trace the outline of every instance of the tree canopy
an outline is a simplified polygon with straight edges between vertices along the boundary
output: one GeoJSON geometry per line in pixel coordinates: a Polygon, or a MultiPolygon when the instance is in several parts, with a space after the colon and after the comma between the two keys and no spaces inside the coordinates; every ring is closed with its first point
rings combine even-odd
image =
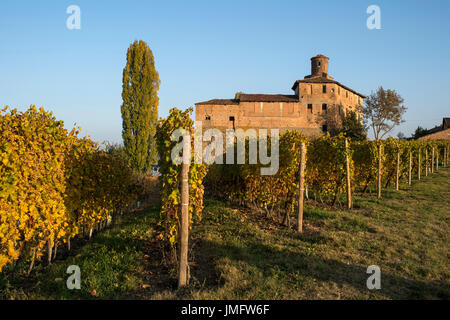
{"type": "Polygon", "coordinates": [[[159,89],[160,82],[159,75],[155,68],[153,53],[144,41],[135,41],[130,46],[127,52],[127,60],[126,65],[123,71],[123,78],[122,95],[123,103],[121,107],[123,131],[122,129],[122,136],[126,155],[129,163],[132,168],[142,171],[150,171],[152,166],[156,161],[156,146],[154,138],[158,119],[158,109],[159,99],[157,93],[159,89]]]}
{"type": "Polygon", "coordinates": [[[364,115],[370,127],[373,131],[374,137],[376,140],[381,139],[395,127],[404,121],[402,118],[407,109],[403,104],[404,100],[395,90],[387,89],[386,90],[382,87],[379,87],[377,91],[373,93],[365,99],[365,106],[363,110],[364,115]]]}
{"type": "Polygon", "coordinates": [[[425,128],[423,128],[420,126],[419,125],[412,136],[413,139],[417,139],[428,134],[428,130],[425,128]]]}
{"type": "Polygon", "coordinates": [[[348,111],[346,115],[342,119],[342,124],[338,129],[333,132],[333,135],[337,135],[343,133],[346,137],[350,138],[355,141],[362,141],[367,139],[367,135],[366,131],[362,122],[358,117],[357,112],[353,111],[348,111]]]}

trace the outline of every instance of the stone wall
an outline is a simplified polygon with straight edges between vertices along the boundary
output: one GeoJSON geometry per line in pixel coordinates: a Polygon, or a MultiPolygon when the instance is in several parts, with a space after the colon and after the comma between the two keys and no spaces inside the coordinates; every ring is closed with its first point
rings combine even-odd
{"type": "Polygon", "coordinates": [[[238,105],[196,105],[195,116],[196,121],[202,121],[202,125],[204,129],[211,128],[216,128],[224,132],[227,129],[233,129],[233,121],[229,119],[234,116],[234,129],[240,128],[245,129],[251,128],[262,129],[279,128],[281,133],[289,129],[296,129],[301,131],[308,136],[317,136],[323,133],[321,123],[326,122],[323,116],[319,114],[306,116],[306,109],[301,111],[302,105],[298,103],[274,102],[243,102],[238,105]],[[208,116],[211,120],[206,120],[208,116]]]}

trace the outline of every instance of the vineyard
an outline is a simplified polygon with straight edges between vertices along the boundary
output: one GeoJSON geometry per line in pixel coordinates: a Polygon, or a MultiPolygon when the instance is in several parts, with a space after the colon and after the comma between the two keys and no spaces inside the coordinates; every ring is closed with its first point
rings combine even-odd
{"type": "MultiPolygon", "coordinates": [[[[351,141],[342,135],[331,137],[327,135],[310,140],[297,131],[288,131],[279,138],[279,171],[273,175],[260,175],[262,164],[213,164],[208,167],[191,164],[190,187],[190,214],[196,212],[196,220],[199,220],[202,207],[203,187],[208,196],[218,199],[225,199],[237,205],[264,211],[267,216],[288,225],[299,204],[299,189],[301,197],[312,198],[321,203],[333,207],[340,203],[340,194],[347,194],[347,208],[352,209],[351,194],[356,191],[364,194],[369,190],[377,190],[378,198],[382,198],[382,190],[394,185],[397,191],[401,182],[411,185],[412,178],[421,180],[421,175],[427,175],[439,170],[439,165],[447,166],[450,143],[446,141],[409,141],[390,138],[378,141],[351,141]]],[[[163,205],[162,214],[165,214],[165,233],[173,247],[178,238],[178,231],[181,225],[179,217],[176,213],[180,211],[180,183],[181,165],[176,165],[171,162],[170,151],[178,142],[170,139],[172,132],[179,127],[185,129],[188,135],[193,135],[193,122],[189,119],[188,110],[183,113],[176,109],[172,109],[170,116],[166,119],[159,135],[160,154],[166,154],[160,161],[163,170],[161,176],[163,195],[163,205]]],[[[249,141],[246,142],[245,158],[249,158],[249,141]]]]}
{"type": "Polygon", "coordinates": [[[50,264],[56,254],[58,246],[65,244],[70,251],[71,238],[87,235],[92,236],[93,230],[100,230],[119,213],[125,211],[139,200],[145,199],[155,186],[150,178],[132,170],[124,160],[109,155],[90,139],[78,137],[79,132],[75,129],[69,132],[63,126],[62,121],[58,121],[42,108],[38,110],[33,106],[25,112],[3,108],[0,117],[0,269],[19,258],[30,262],[30,272],[36,260],[40,260],[45,253],[50,264]]]}
{"type": "Polygon", "coordinates": [[[265,214],[265,218],[291,228],[291,221],[297,217],[297,230],[302,232],[303,216],[303,198],[329,208],[343,208],[343,194],[346,209],[353,209],[352,194],[362,196],[375,191],[379,199],[383,197],[384,190],[399,190],[401,184],[408,185],[447,166],[450,144],[446,141],[404,141],[391,138],[381,141],[352,141],[341,135],[332,137],[328,135],[310,140],[297,131],[288,131],[279,138],[279,171],[274,175],[260,175],[261,164],[194,164],[194,153],[190,154],[191,164],[183,170],[183,165],[172,162],[172,151],[179,142],[171,138],[174,131],[182,127],[185,135],[193,136],[194,130],[189,109],[183,112],[173,108],[168,117],[159,121],[156,136],[159,159],[159,187],[153,178],[130,168],[126,160],[112,155],[88,138],[80,138],[77,128],[69,131],[49,113],[33,106],[25,112],[3,109],[0,115],[0,269],[19,260],[28,263],[30,273],[36,261],[42,261],[44,256],[50,265],[61,245],[70,251],[71,239],[91,238],[94,231],[102,231],[114,219],[159,188],[162,201],[156,226],[156,237],[164,254],[168,253],[171,263],[177,262],[183,224],[181,212],[184,204],[188,209],[188,229],[201,225],[204,217],[204,197],[225,200],[236,206],[265,214]],[[185,180],[189,188],[184,200],[182,186],[185,180]]]}
{"type": "Polygon", "coordinates": [[[259,165],[215,165],[210,168],[205,184],[210,193],[219,198],[226,198],[240,205],[264,209],[269,217],[284,215],[283,221],[289,221],[288,216],[294,213],[293,209],[298,201],[301,154],[300,145],[305,144],[304,180],[306,197],[314,197],[315,200],[335,206],[339,200],[339,195],[345,193],[350,194],[356,190],[365,193],[370,187],[379,191],[392,185],[398,186],[403,181],[410,185],[413,178],[420,179],[421,175],[425,175],[438,170],[439,165],[447,165],[449,145],[447,141],[401,141],[391,138],[381,141],[352,142],[342,136],[323,136],[314,140],[309,140],[296,131],[289,131],[280,137],[280,168],[277,174],[270,176],[259,175],[259,165]]]}
{"type": "MultiPolygon", "coordinates": [[[[378,198],[382,198],[382,190],[395,183],[395,189],[399,190],[400,183],[406,179],[409,186],[412,182],[413,175],[420,180],[422,171],[427,175],[439,170],[439,165],[447,165],[450,144],[446,141],[402,141],[392,138],[376,141],[353,142],[341,135],[331,137],[327,135],[310,140],[297,131],[288,131],[281,136],[279,142],[279,171],[273,175],[261,175],[261,164],[214,164],[209,166],[194,164],[195,155],[191,147],[191,155],[181,155],[190,160],[188,165],[174,163],[172,152],[180,142],[172,137],[176,129],[184,129],[183,136],[194,137],[193,121],[189,117],[191,109],[182,112],[175,108],[170,110],[170,116],[161,122],[157,132],[158,150],[161,156],[159,160],[162,204],[160,225],[165,225],[158,238],[165,240],[171,250],[172,262],[180,262],[179,275],[183,274],[180,286],[187,285],[185,275],[188,271],[187,253],[188,247],[187,230],[192,228],[193,223],[201,221],[204,194],[217,199],[225,199],[240,207],[247,207],[254,211],[264,211],[266,216],[289,227],[297,207],[297,231],[302,233],[304,196],[334,207],[339,201],[341,194],[345,193],[347,197],[347,209],[352,209],[352,193],[358,190],[364,194],[371,187],[376,189],[378,198]],[[183,219],[183,206],[189,207],[188,217],[183,219]],[[188,192],[189,196],[183,200],[183,192],[188,192]],[[184,258],[182,253],[178,257],[176,252],[184,252],[184,258]]],[[[245,157],[248,163],[251,140],[245,146],[245,157]]],[[[271,139],[263,142],[270,147],[271,139]]],[[[194,139],[190,138],[191,146],[194,139]]],[[[261,140],[256,143],[261,146],[261,140]]]]}

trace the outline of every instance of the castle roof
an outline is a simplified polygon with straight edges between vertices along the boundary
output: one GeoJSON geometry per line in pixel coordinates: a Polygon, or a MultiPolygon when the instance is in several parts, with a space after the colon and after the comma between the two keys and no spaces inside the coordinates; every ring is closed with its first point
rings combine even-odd
{"type": "Polygon", "coordinates": [[[195,105],[205,105],[209,104],[224,105],[236,105],[242,102],[299,102],[298,97],[295,95],[271,94],[251,94],[239,93],[237,99],[214,99],[197,103],[195,105]]]}
{"type": "Polygon", "coordinates": [[[330,79],[325,77],[313,77],[309,78],[306,78],[302,80],[299,80],[295,81],[294,86],[293,84],[292,90],[295,90],[299,83],[334,83],[351,92],[358,95],[363,98],[366,98],[366,96],[342,84],[335,80],[330,79]]]}
{"type": "Polygon", "coordinates": [[[241,93],[239,96],[240,101],[245,102],[298,102],[298,99],[296,95],[271,94],[247,94],[241,93]]]}
{"type": "Polygon", "coordinates": [[[324,58],[328,59],[330,58],[321,54],[319,54],[311,58],[311,60],[318,58],[324,58]]]}
{"type": "Polygon", "coordinates": [[[215,105],[237,105],[239,104],[239,100],[233,99],[213,99],[211,100],[200,102],[194,104],[199,105],[210,105],[208,104],[215,105]]]}

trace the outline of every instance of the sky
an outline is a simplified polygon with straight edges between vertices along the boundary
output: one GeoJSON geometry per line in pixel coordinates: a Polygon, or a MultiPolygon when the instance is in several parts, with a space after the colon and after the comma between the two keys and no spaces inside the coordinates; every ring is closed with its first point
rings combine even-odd
{"type": "Polygon", "coordinates": [[[318,53],[330,57],[329,74],[341,83],[368,96],[380,86],[395,90],[403,97],[406,108],[405,122],[391,132],[394,137],[400,131],[409,137],[418,126],[431,128],[442,123],[442,117],[450,117],[450,40],[450,1],[392,1],[366,0],[320,1],[266,1],[234,0],[220,1],[135,1],[65,0],[41,1],[1,0],[0,8],[0,104],[24,110],[32,104],[50,110],[71,129],[75,124],[82,127],[82,133],[97,141],[121,142],[122,121],[120,112],[123,69],[125,65],[127,48],[135,40],[144,40],[152,50],[161,81],[159,93],[159,117],[165,117],[173,106],[184,110],[198,102],[215,98],[233,98],[236,92],[294,94],[291,90],[294,81],[310,74],[310,58],[318,53]],[[381,13],[381,29],[367,29],[366,21],[370,15],[366,11],[370,5],[378,5],[381,13]],[[66,11],[70,5],[78,5],[81,11],[80,29],[67,29],[66,22],[70,15],[66,11]]]}

